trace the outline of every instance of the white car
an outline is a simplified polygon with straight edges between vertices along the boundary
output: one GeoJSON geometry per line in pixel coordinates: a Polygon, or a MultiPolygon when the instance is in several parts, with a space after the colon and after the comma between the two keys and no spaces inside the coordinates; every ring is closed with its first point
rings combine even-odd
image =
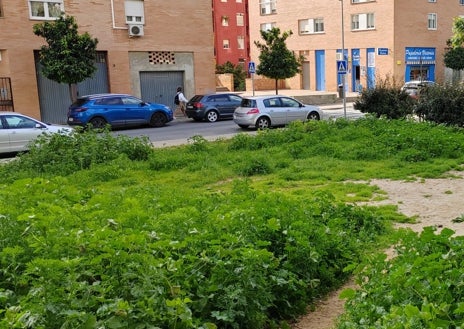
{"type": "Polygon", "coordinates": [[[68,134],[72,132],[72,128],[68,126],[53,125],[45,123],[27,116],[20,114],[16,112],[0,111],[0,153],[13,153],[27,151],[29,143],[35,139],[40,135],[44,133],[63,133],[68,134]]]}
{"type": "Polygon", "coordinates": [[[323,112],[319,107],[311,105],[306,105],[291,97],[279,95],[265,96],[246,97],[242,99],[241,106],[235,109],[233,118],[235,123],[242,128],[248,128],[250,125],[259,129],[264,129],[273,126],[281,126],[297,120],[303,121],[312,120],[320,120],[323,116],[323,112]]]}
{"type": "Polygon", "coordinates": [[[413,80],[407,82],[403,85],[401,89],[406,92],[409,96],[415,99],[417,99],[419,96],[421,89],[432,86],[436,83],[435,82],[426,80],[421,81],[419,80],[413,80]]]}

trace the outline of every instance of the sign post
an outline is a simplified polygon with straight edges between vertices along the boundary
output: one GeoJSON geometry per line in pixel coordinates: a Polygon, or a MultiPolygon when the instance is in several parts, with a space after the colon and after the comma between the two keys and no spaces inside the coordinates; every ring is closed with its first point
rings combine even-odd
{"type": "Polygon", "coordinates": [[[345,120],[347,118],[346,113],[346,101],[345,84],[346,72],[347,64],[345,60],[345,44],[344,17],[344,2],[343,0],[339,0],[341,3],[341,24],[342,32],[341,30],[342,42],[342,55],[344,67],[345,68],[344,73],[340,73],[341,65],[337,65],[339,73],[341,74],[342,80],[343,102],[344,116],[345,120]]]}
{"type": "Polygon", "coordinates": [[[254,75],[256,71],[255,62],[251,61],[248,64],[248,72],[251,76],[252,82],[252,86],[253,96],[255,96],[254,79],[254,75]]]}

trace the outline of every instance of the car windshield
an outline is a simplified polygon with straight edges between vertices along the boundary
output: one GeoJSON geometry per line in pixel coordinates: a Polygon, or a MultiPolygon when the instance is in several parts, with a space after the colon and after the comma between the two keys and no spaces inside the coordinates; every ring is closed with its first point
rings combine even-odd
{"type": "Polygon", "coordinates": [[[243,98],[241,103],[241,107],[256,107],[256,100],[243,98]]]}

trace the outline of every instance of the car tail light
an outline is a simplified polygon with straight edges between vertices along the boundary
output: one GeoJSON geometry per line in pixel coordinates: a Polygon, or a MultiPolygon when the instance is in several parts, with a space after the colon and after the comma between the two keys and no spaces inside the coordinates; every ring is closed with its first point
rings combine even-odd
{"type": "Polygon", "coordinates": [[[248,114],[258,114],[260,113],[258,108],[254,108],[250,109],[247,113],[248,114]]]}
{"type": "Polygon", "coordinates": [[[81,108],[76,108],[72,110],[75,112],[84,112],[88,110],[88,108],[84,107],[79,107],[81,108]]]}
{"type": "Polygon", "coordinates": [[[194,105],[194,107],[198,108],[202,108],[203,106],[204,105],[200,102],[195,102],[194,105]]]}

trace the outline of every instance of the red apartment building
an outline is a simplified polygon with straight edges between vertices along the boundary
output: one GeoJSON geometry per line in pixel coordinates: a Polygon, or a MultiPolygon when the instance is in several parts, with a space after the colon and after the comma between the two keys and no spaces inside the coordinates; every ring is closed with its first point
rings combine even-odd
{"type": "Polygon", "coordinates": [[[214,39],[216,63],[220,65],[229,61],[235,65],[239,64],[246,68],[249,58],[250,47],[249,45],[248,0],[212,0],[213,17],[214,39]]]}

